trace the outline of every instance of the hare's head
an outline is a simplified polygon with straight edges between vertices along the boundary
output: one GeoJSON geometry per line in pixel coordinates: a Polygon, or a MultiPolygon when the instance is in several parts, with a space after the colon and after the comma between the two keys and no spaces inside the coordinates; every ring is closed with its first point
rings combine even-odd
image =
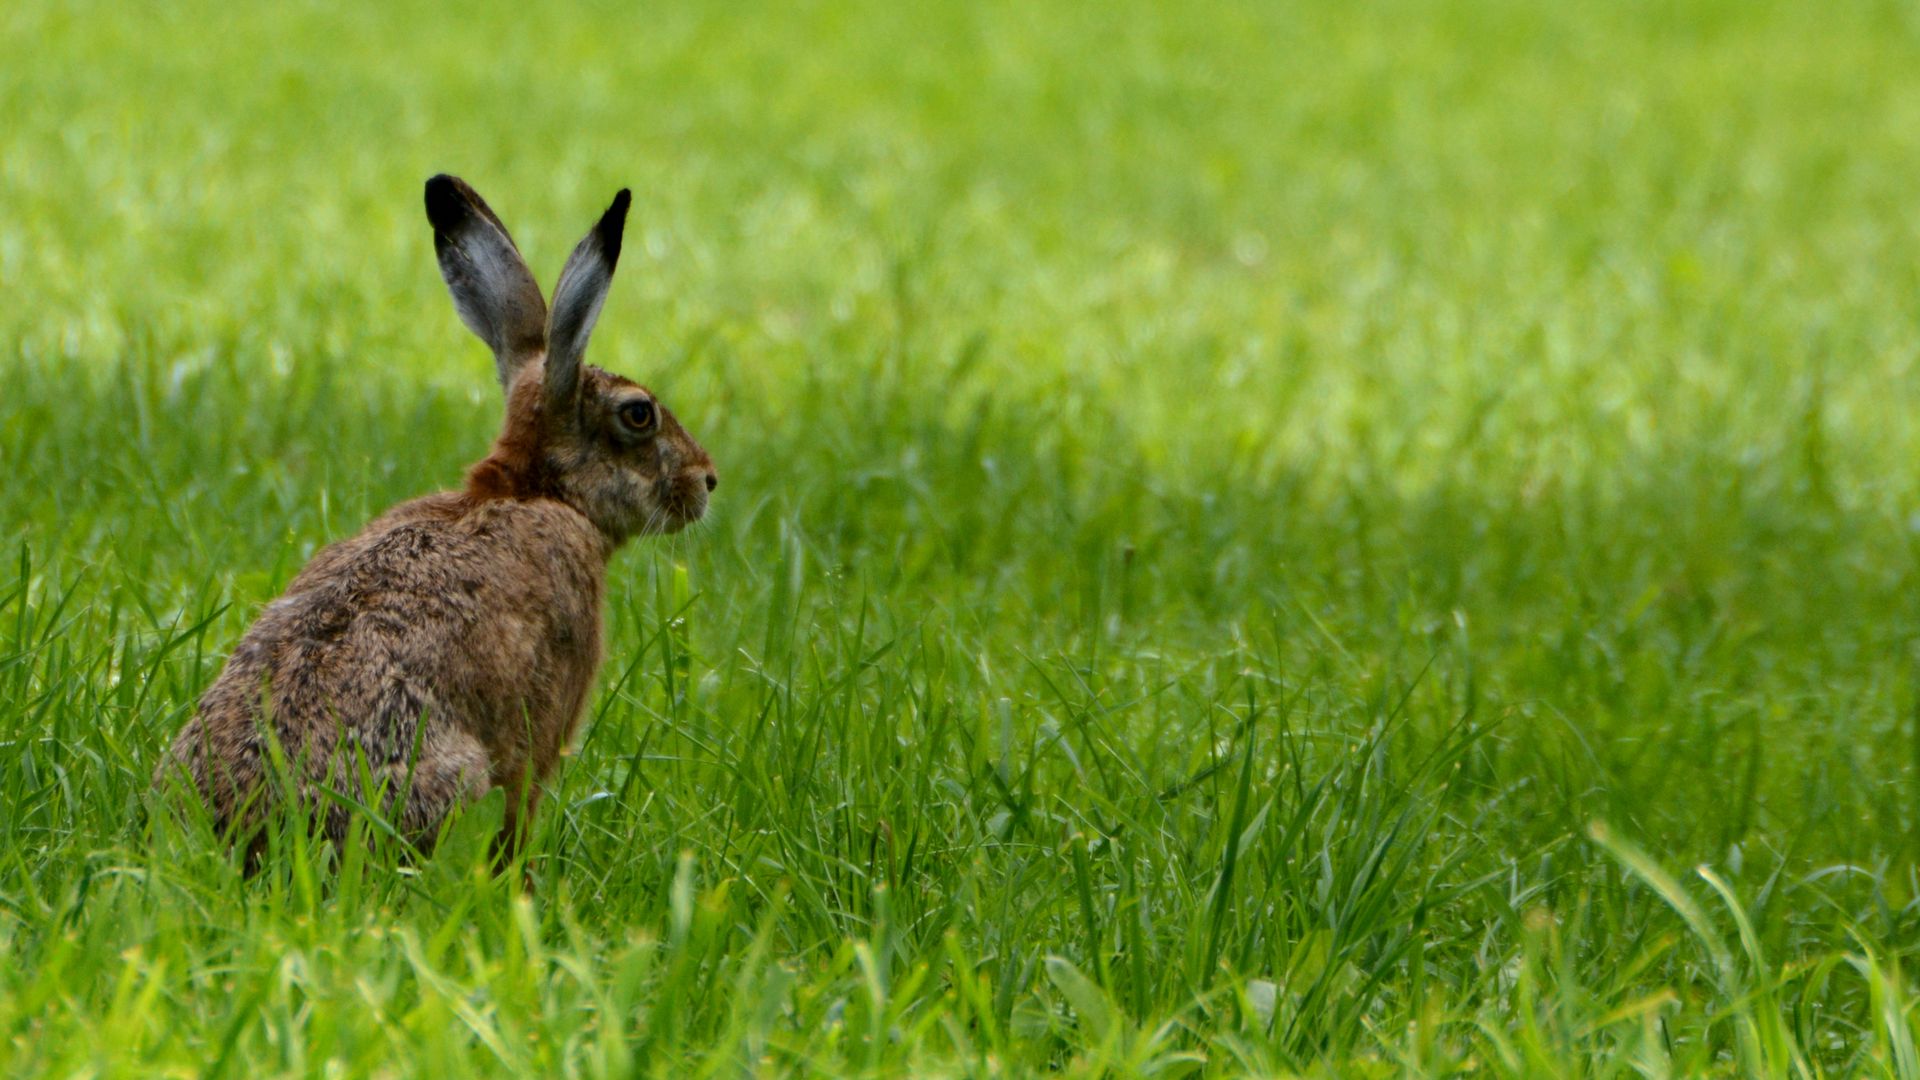
{"type": "Polygon", "coordinates": [[[554,288],[550,312],[532,275],[498,217],[471,187],[457,178],[440,174],[426,183],[426,205],[441,269],[462,321],[492,349],[507,402],[506,422],[490,456],[471,470],[468,488],[483,497],[560,499],[580,511],[615,544],[632,536],[675,532],[702,517],[718,478],[708,455],[650,390],[625,378],[582,363],[586,345],[605,298],[618,259],[630,195],[625,189],[571,254],[554,288]]]}

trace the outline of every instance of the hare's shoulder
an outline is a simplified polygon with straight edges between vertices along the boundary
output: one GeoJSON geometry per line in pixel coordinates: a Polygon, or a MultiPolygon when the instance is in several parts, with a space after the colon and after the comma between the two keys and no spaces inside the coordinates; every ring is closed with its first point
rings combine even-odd
{"type": "Polygon", "coordinates": [[[374,708],[375,691],[390,684],[458,686],[485,689],[569,642],[596,640],[601,556],[597,531],[580,515],[559,504],[470,502],[457,495],[434,495],[397,506],[357,535],[321,550],[276,601],[266,606],[237,647],[215,689],[230,683],[253,695],[264,677],[275,685],[281,711],[297,710],[304,689],[324,688],[337,708],[344,689],[360,711],[374,708]]]}
{"type": "Polygon", "coordinates": [[[363,594],[367,591],[475,596],[492,592],[541,592],[594,579],[596,564],[605,562],[604,542],[588,520],[568,506],[549,500],[479,500],[461,492],[444,492],[418,498],[392,508],[358,534],[320,550],[286,588],[287,599],[315,590],[345,589],[363,594]]]}

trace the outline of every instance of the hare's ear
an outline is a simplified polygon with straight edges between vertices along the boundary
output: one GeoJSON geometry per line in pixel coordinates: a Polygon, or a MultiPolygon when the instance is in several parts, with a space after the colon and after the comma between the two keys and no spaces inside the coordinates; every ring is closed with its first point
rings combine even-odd
{"type": "Polygon", "coordinates": [[[630,191],[621,189],[604,215],[573,251],[561,273],[553,294],[553,303],[546,329],[545,389],[549,409],[558,413],[571,408],[578,396],[581,366],[588,340],[603,305],[621,249],[624,225],[630,203],[630,191]]]}
{"type": "Polygon", "coordinates": [[[545,344],[546,305],[531,273],[500,220],[477,193],[461,179],[441,173],[425,182],[425,208],[433,229],[438,262],[462,322],[493,350],[500,383],[508,391],[520,367],[540,354],[545,344]]]}

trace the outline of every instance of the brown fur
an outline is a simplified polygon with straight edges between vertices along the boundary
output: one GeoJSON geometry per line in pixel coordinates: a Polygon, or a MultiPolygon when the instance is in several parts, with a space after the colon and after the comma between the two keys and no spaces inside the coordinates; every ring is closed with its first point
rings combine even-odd
{"type": "MultiPolygon", "coordinates": [[[[427,189],[443,269],[464,321],[492,345],[508,395],[507,418],[490,454],[471,469],[465,490],[427,495],[394,507],[356,536],[320,551],[248,630],[155,771],[157,785],[182,775],[234,835],[251,838],[276,799],[268,741],[278,741],[302,794],[313,798],[323,784],[363,802],[383,788],[388,819],[415,845],[429,847],[449,809],[499,786],[509,793],[504,844],[513,845],[581,717],[601,658],[601,592],[609,557],[630,536],[672,532],[701,517],[716,476],[707,454],[645,388],[580,361],[618,252],[626,193],[575,252],[556,289],[553,322],[570,316],[572,325],[533,327],[547,309],[499,220],[463,182],[438,176],[427,189]],[[652,403],[652,425],[637,430],[620,413],[638,402],[652,403]]],[[[336,843],[344,837],[347,815],[328,802],[321,821],[336,843]]]]}

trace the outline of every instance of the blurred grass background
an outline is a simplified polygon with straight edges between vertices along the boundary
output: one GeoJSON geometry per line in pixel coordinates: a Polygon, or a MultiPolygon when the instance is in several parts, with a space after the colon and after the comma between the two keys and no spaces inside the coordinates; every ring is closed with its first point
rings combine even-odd
{"type": "Polygon", "coordinates": [[[1383,3],[929,4],[164,7],[22,2],[0,11],[0,538],[19,558],[0,582],[0,1020],[19,1073],[544,1071],[1111,1072],[1914,1073],[1911,995],[1920,825],[1916,455],[1920,14],[1910,3],[1383,3]],[[392,868],[239,882],[212,843],[146,824],[145,770],[250,617],[313,552],[399,499],[457,482],[498,424],[488,358],[457,324],[433,265],[419,184],[442,169],[470,179],[504,217],[545,283],[615,188],[634,188],[627,252],[592,357],[655,388],[713,453],[725,477],[710,527],[617,560],[606,688],[543,834],[543,888],[529,905],[493,884],[392,868]]]}

